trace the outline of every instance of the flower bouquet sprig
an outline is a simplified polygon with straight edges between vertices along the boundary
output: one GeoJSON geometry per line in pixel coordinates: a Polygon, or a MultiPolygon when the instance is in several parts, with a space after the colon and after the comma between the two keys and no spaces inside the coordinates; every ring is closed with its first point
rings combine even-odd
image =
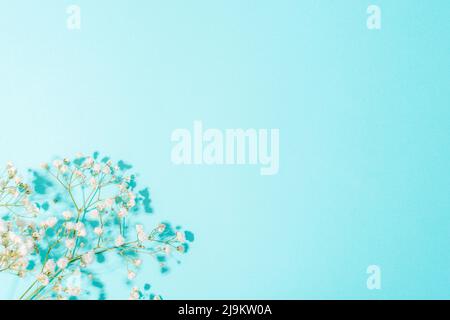
{"type": "Polygon", "coordinates": [[[9,162],[6,167],[0,174],[0,208],[15,216],[17,218],[13,223],[7,220],[0,219],[0,272],[9,272],[22,277],[25,275],[28,264],[28,254],[34,247],[35,239],[39,236],[35,232],[35,226],[25,222],[24,218],[32,218],[36,217],[39,211],[37,207],[33,205],[29,199],[31,192],[30,186],[22,182],[21,178],[17,176],[17,169],[9,162]]]}
{"type": "MultiPolygon", "coordinates": [[[[174,252],[185,253],[189,247],[187,242],[195,240],[193,234],[167,222],[158,224],[150,232],[146,231],[142,219],[152,211],[148,188],[137,190],[136,175],[127,173],[132,167],[122,161],[115,163],[107,157],[100,158],[97,152],[90,156],[77,155],[74,159],[58,159],[49,164],[41,164],[42,170],[31,171],[33,178],[32,187],[13,180],[11,166],[9,166],[5,187],[13,196],[6,197],[7,213],[0,221],[0,234],[2,241],[0,248],[1,270],[13,272],[21,277],[31,276],[35,278],[19,299],[55,299],[86,298],[92,295],[93,288],[97,290],[100,299],[106,298],[105,286],[95,269],[96,265],[105,263],[112,254],[126,267],[128,281],[131,285],[143,263],[143,257],[148,256],[155,258],[160,265],[163,273],[168,271],[168,259],[174,252]],[[22,209],[27,214],[22,214],[10,208],[10,203],[22,209]],[[15,234],[18,239],[11,240],[15,234]]],[[[145,297],[160,298],[155,295],[142,293],[136,286],[132,288],[129,298],[138,299],[145,297]]]]}

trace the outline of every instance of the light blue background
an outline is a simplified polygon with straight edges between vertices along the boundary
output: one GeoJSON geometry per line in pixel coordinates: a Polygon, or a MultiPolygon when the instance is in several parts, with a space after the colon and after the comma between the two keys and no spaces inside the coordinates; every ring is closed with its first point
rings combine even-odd
{"type": "MultiPolygon", "coordinates": [[[[328,298],[450,298],[450,179],[449,18],[450,1],[373,0],[321,1],[192,0],[188,1],[61,1],[0,1],[0,163],[12,160],[22,169],[32,167],[57,155],[70,156],[79,151],[90,152],[97,150],[134,164],[143,182],[151,187],[156,222],[167,218],[195,231],[197,238],[192,250],[168,276],[160,276],[152,265],[139,279],[153,283],[154,289],[168,299],[227,298],[297,299],[328,298]],[[262,177],[257,167],[209,166],[173,166],[170,160],[170,133],[177,128],[190,128],[197,118],[208,128],[279,128],[281,136],[280,173],[273,177],[262,177]],[[78,3],[82,11],[82,31],[66,30],[66,5],[78,3]],[[366,267],[372,263],[382,267],[382,291],[369,291],[366,287],[366,267]],[[382,30],[373,32],[366,28],[367,5],[379,4],[382,11],[382,30]]],[[[129,295],[115,282],[116,278],[111,271],[110,297],[125,298],[129,295]]],[[[11,293],[2,286],[0,297],[10,297],[11,293]]],[[[8,288],[14,287],[10,279],[4,280],[8,288]]]]}

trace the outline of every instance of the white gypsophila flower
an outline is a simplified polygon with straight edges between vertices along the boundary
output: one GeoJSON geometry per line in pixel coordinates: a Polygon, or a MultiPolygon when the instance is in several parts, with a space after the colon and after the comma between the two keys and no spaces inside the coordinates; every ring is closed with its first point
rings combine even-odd
{"type": "Polygon", "coordinates": [[[157,229],[157,230],[159,233],[163,233],[165,231],[166,227],[166,225],[164,224],[160,224],[157,229]]]}
{"type": "Polygon", "coordinates": [[[24,269],[28,266],[29,262],[30,261],[26,258],[20,258],[17,262],[16,264],[18,269],[24,269]]]}
{"type": "Polygon", "coordinates": [[[97,210],[100,212],[103,212],[105,209],[105,205],[103,203],[99,203],[97,206],[97,210]]]}
{"type": "Polygon", "coordinates": [[[74,170],[74,175],[80,178],[84,178],[84,174],[79,170],[74,170]]]}
{"type": "Polygon", "coordinates": [[[165,254],[168,255],[171,253],[171,247],[169,246],[165,246],[163,249],[165,254]]]}
{"type": "Polygon", "coordinates": [[[147,236],[144,230],[143,226],[138,224],[139,225],[136,225],[137,236],[139,241],[142,242],[146,241],[147,240],[147,236]]]}
{"type": "Polygon", "coordinates": [[[82,222],[79,222],[75,224],[75,229],[78,237],[86,237],[87,233],[85,226],[82,222]]]}
{"type": "Polygon", "coordinates": [[[94,261],[95,255],[94,251],[90,251],[82,255],[82,261],[85,265],[89,265],[93,263],[94,261]]]}
{"type": "Polygon", "coordinates": [[[139,224],[138,223],[135,227],[137,233],[139,233],[144,232],[144,228],[143,225],[139,224]]]}
{"type": "Polygon", "coordinates": [[[70,296],[75,297],[79,296],[81,293],[81,287],[78,285],[69,284],[66,289],[66,293],[70,296]]]}
{"type": "Polygon", "coordinates": [[[94,229],[94,233],[98,236],[101,236],[103,233],[103,229],[101,227],[97,227],[94,229]]]}
{"type": "Polygon", "coordinates": [[[52,228],[57,224],[58,220],[56,217],[51,217],[45,221],[45,225],[50,228],[52,228]]]}
{"type": "MultiPolygon", "coordinates": [[[[181,242],[186,240],[184,234],[180,233],[165,234],[166,224],[160,224],[151,229],[146,225],[138,225],[124,218],[132,216],[140,221],[142,210],[131,210],[136,206],[145,206],[141,197],[133,192],[135,175],[128,174],[124,175],[124,169],[111,161],[98,160],[80,155],[73,163],[67,159],[54,161],[54,166],[58,169],[44,165],[48,178],[58,180],[65,188],[61,189],[63,202],[52,203],[50,210],[42,210],[43,217],[35,216],[36,224],[32,227],[23,223],[32,215],[22,216],[26,218],[18,221],[16,217],[9,219],[8,223],[0,223],[0,271],[5,263],[7,268],[19,276],[33,275],[39,278],[39,287],[48,286],[35,297],[40,299],[53,298],[62,298],[86,294],[85,290],[81,290],[81,274],[76,286],[67,286],[76,269],[83,268],[83,275],[93,281],[95,275],[90,273],[91,264],[95,263],[97,253],[114,251],[118,253],[133,252],[159,254],[174,252],[181,242]],[[46,254],[47,259],[54,257],[40,265],[35,259],[44,246],[52,249],[52,243],[56,244],[61,243],[63,247],[55,246],[53,251],[46,254]],[[4,252],[12,257],[6,262],[1,259],[4,252]],[[127,229],[134,224],[136,228],[136,236],[127,229]],[[59,208],[64,208],[51,218],[46,214],[55,212],[59,208]],[[7,241],[7,251],[3,251],[3,241],[7,241]],[[73,191],[73,196],[69,198],[69,192],[73,191]],[[31,253],[33,260],[27,260],[31,253]],[[44,221],[41,229],[39,222],[44,221]],[[74,208],[80,208],[77,212],[74,208]]],[[[15,178],[6,180],[8,187],[11,183],[12,188],[5,188],[4,194],[24,208],[29,207],[30,212],[39,213],[32,191],[11,166],[11,174],[15,178]]],[[[139,255],[119,257],[126,266],[126,276],[130,281],[135,279],[143,263],[139,255]]],[[[140,299],[144,296],[137,288],[133,288],[130,299],[140,299]]],[[[34,299],[32,290],[24,296],[34,299]]],[[[0,194],[2,191],[2,181],[0,176],[0,194]]],[[[50,201],[53,195],[46,193],[50,201]]],[[[94,154],[94,158],[103,159],[108,158],[98,158],[98,154],[94,154]]]]}
{"type": "Polygon", "coordinates": [[[66,239],[65,244],[67,248],[67,249],[72,250],[70,249],[74,249],[75,245],[75,240],[73,239],[66,239]]]}
{"type": "Polygon", "coordinates": [[[69,262],[69,260],[65,257],[61,258],[57,261],[57,264],[58,268],[63,269],[65,269],[67,266],[69,262]]]}
{"type": "Polygon", "coordinates": [[[40,240],[42,236],[41,232],[33,232],[32,234],[32,238],[37,241],[38,241],[40,240]]]}
{"type": "Polygon", "coordinates": [[[122,218],[127,216],[128,212],[125,208],[123,208],[119,210],[118,215],[119,218],[122,218]]]}
{"type": "Polygon", "coordinates": [[[26,226],[27,224],[28,223],[24,220],[19,218],[16,218],[16,226],[20,228],[22,228],[26,226]]]}
{"type": "Polygon", "coordinates": [[[85,226],[83,222],[77,222],[75,225],[75,230],[77,231],[81,230],[85,228],[85,226]]]}
{"type": "Polygon", "coordinates": [[[48,163],[47,163],[44,162],[40,164],[40,167],[45,170],[47,170],[49,167],[48,163]]]}
{"type": "Polygon", "coordinates": [[[136,273],[132,271],[128,271],[128,272],[127,276],[129,280],[133,280],[136,276],[136,273]]]}
{"type": "Polygon", "coordinates": [[[91,157],[89,157],[85,160],[84,165],[86,167],[92,167],[92,166],[94,163],[94,159],[91,157]]]}
{"type": "Polygon", "coordinates": [[[81,229],[77,231],[77,236],[80,237],[85,237],[87,236],[87,232],[85,228],[81,229]]]}
{"type": "Polygon", "coordinates": [[[29,251],[29,250],[25,244],[20,244],[22,245],[19,245],[17,252],[21,257],[24,257],[28,255],[29,251]]]}
{"type": "Polygon", "coordinates": [[[125,240],[120,234],[116,239],[115,241],[115,245],[118,247],[122,246],[123,244],[124,246],[125,240]]]}
{"type": "Polygon", "coordinates": [[[99,217],[99,213],[98,210],[95,209],[91,211],[90,216],[95,219],[97,219],[99,217]]]}
{"type": "Polygon", "coordinates": [[[99,174],[101,171],[101,165],[97,163],[95,165],[94,163],[93,170],[95,174],[99,174]]]}
{"type": "Polygon", "coordinates": [[[23,206],[24,206],[26,211],[31,214],[31,215],[36,216],[40,213],[40,209],[34,204],[30,202],[28,198],[24,198],[22,201],[23,206]]]}
{"type": "Polygon", "coordinates": [[[91,177],[89,182],[91,187],[94,188],[98,187],[97,186],[97,180],[93,177],[91,177]]]}
{"type": "Polygon", "coordinates": [[[15,233],[11,231],[8,234],[8,239],[15,245],[20,245],[22,242],[22,238],[20,236],[15,233]]]}
{"type": "Polygon", "coordinates": [[[133,208],[136,204],[135,200],[133,199],[131,199],[127,204],[127,205],[129,208],[133,208]]]}
{"type": "Polygon", "coordinates": [[[141,232],[137,234],[138,240],[141,242],[145,242],[147,239],[147,235],[143,232],[141,232]]]}
{"type": "Polygon", "coordinates": [[[133,287],[130,294],[130,298],[128,299],[133,300],[138,300],[140,296],[139,293],[139,289],[137,287],[133,287]]]}
{"type": "Polygon", "coordinates": [[[47,286],[49,283],[49,278],[44,274],[42,273],[37,276],[37,279],[42,285],[47,286]]]}
{"type": "Polygon", "coordinates": [[[142,260],[140,259],[135,259],[133,262],[133,264],[137,267],[141,266],[142,264],[142,260]]]}
{"type": "Polygon", "coordinates": [[[104,166],[106,167],[103,167],[102,171],[103,173],[108,175],[109,174],[111,173],[111,170],[109,166],[104,166]]]}
{"type": "Polygon", "coordinates": [[[185,236],[186,235],[182,232],[178,231],[177,233],[176,231],[176,237],[177,241],[181,242],[182,243],[186,241],[185,236]]]}
{"type": "Polygon", "coordinates": [[[112,208],[112,207],[114,204],[115,200],[111,198],[109,198],[105,200],[104,204],[106,208],[112,208]]]}
{"type": "Polygon", "coordinates": [[[58,169],[63,165],[63,162],[60,160],[54,160],[53,162],[53,166],[58,169]]]}
{"type": "Polygon", "coordinates": [[[70,220],[73,216],[72,212],[70,211],[64,211],[62,214],[65,220],[70,220]]]}
{"type": "Polygon", "coordinates": [[[49,259],[45,264],[43,270],[44,273],[46,274],[50,274],[54,273],[56,266],[56,265],[53,259],[49,259]]]}
{"type": "Polygon", "coordinates": [[[3,220],[0,219],[0,235],[7,232],[8,230],[7,223],[3,220]]]}
{"type": "Polygon", "coordinates": [[[66,222],[65,224],[65,228],[70,231],[75,229],[75,225],[76,226],[74,222],[66,222]]]}
{"type": "Polygon", "coordinates": [[[17,172],[17,169],[15,167],[11,167],[7,169],[8,176],[11,180],[12,179],[16,176],[17,172]]]}

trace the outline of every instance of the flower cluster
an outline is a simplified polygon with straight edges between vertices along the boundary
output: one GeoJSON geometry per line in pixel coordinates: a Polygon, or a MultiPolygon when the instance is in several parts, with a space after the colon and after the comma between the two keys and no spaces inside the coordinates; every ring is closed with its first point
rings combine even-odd
{"type": "Polygon", "coordinates": [[[5,169],[0,174],[0,208],[6,209],[12,214],[26,218],[32,217],[36,217],[39,212],[38,208],[32,204],[29,197],[32,192],[30,186],[23,182],[22,178],[17,174],[17,170],[12,163],[8,163],[5,169]]]}
{"type": "MultiPolygon", "coordinates": [[[[42,170],[33,171],[33,189],[16,177],[16,170],[12,165],[8,165],[4,179],[0,180],[0,207],[7,209],[7,215],[0,219],[0,271],[11,271],[22,277],[29,275],[35,279],[21,297],[23,299],[49,299],[87,298],[92,292],[92,288],[98,289],[100,299],[106,298],[105,286],[95,271],[95,265],[105,263],[106,259],[114,255],[126,266],[127,281],[131,286],[143,264],[146,257],[153,257],[160,264],[162,272],[168,272],[167,260],[174,252],[182,253],[187,251],[189,247],[187,242],[193,241],[193,234],[169,223],[160,223],[150,230],[146,230],[144,218],[152,212],[148,188],[137,190],[136,175],[127,174],[131,166],[121,161],[115,163],[107,157],[100,158],[97,152],[90,156],[77,155],[74,159],[56,159],[51,164],[45,163],[41,165],[42,170]]],[[[140,290],[134,286],[129,298],[143,298],[140,290]]],[[[156,299],[160,297],[152,295],[156,299]]]]}
{"type": "Polygon", "coordinates": [[[41,237],[41,233],[36,227],[34,223],[31,223],[25,219],[31,217],[36,217],[39,211],[36,206],[33,205],[29,199],[31,192],[29,185],[23,183],[21,178],[17,174],[17,170],[10,162],[0,175],[0,208],[8,212],[7,220],[0,219],[0,271],[7,271],[18,275],[24,277],[29,262],[28,257],[34,246],[35,242],[41,237]]]}

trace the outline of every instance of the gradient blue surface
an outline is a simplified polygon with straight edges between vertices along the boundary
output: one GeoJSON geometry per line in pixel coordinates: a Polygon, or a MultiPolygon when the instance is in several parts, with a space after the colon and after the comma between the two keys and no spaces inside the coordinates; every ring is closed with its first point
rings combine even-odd
{"type": "MultiPolygon", "coordinates": [[[[149,282],[167,299],[197,299],[201,298],[310,299],[450,298],[450,170],[450,118],[449,1],[359,1],[288,1],[102,1],[0,1],[0,163],[13,160],[22,170],[54,157],[97,150],[134,164],[142,182],[151,187],[156,222],[168,218],[194,231],[197,239],[190,253],[166,276],[159,275],[156,267],[150,266],[138,281],[149,282]],[[191,128],[194,120],[202,120],[207,128],[279,128],[281,137],[280,170],[277,176],[262,177],[255,166],[175,166],[170,162],[171,132],[177,128],[191,128]],[[82,9],[82,31],[66,30],[66,6],[76,2],[82,9]],[[373,263],[382,268],[382,290],[370,292],[366,287],[366,268],[373,263]],[[382,11],[382,30],[374,31],[366,29],[367,5],[378,4],[382,11]]],[[[128,297],[111,269],[109,291],[112,298],[128,297]]],[[[10,297],[15,284],[11,279],[3,277],[9,291],[0,290],[0,297],[10,297]]]]}

